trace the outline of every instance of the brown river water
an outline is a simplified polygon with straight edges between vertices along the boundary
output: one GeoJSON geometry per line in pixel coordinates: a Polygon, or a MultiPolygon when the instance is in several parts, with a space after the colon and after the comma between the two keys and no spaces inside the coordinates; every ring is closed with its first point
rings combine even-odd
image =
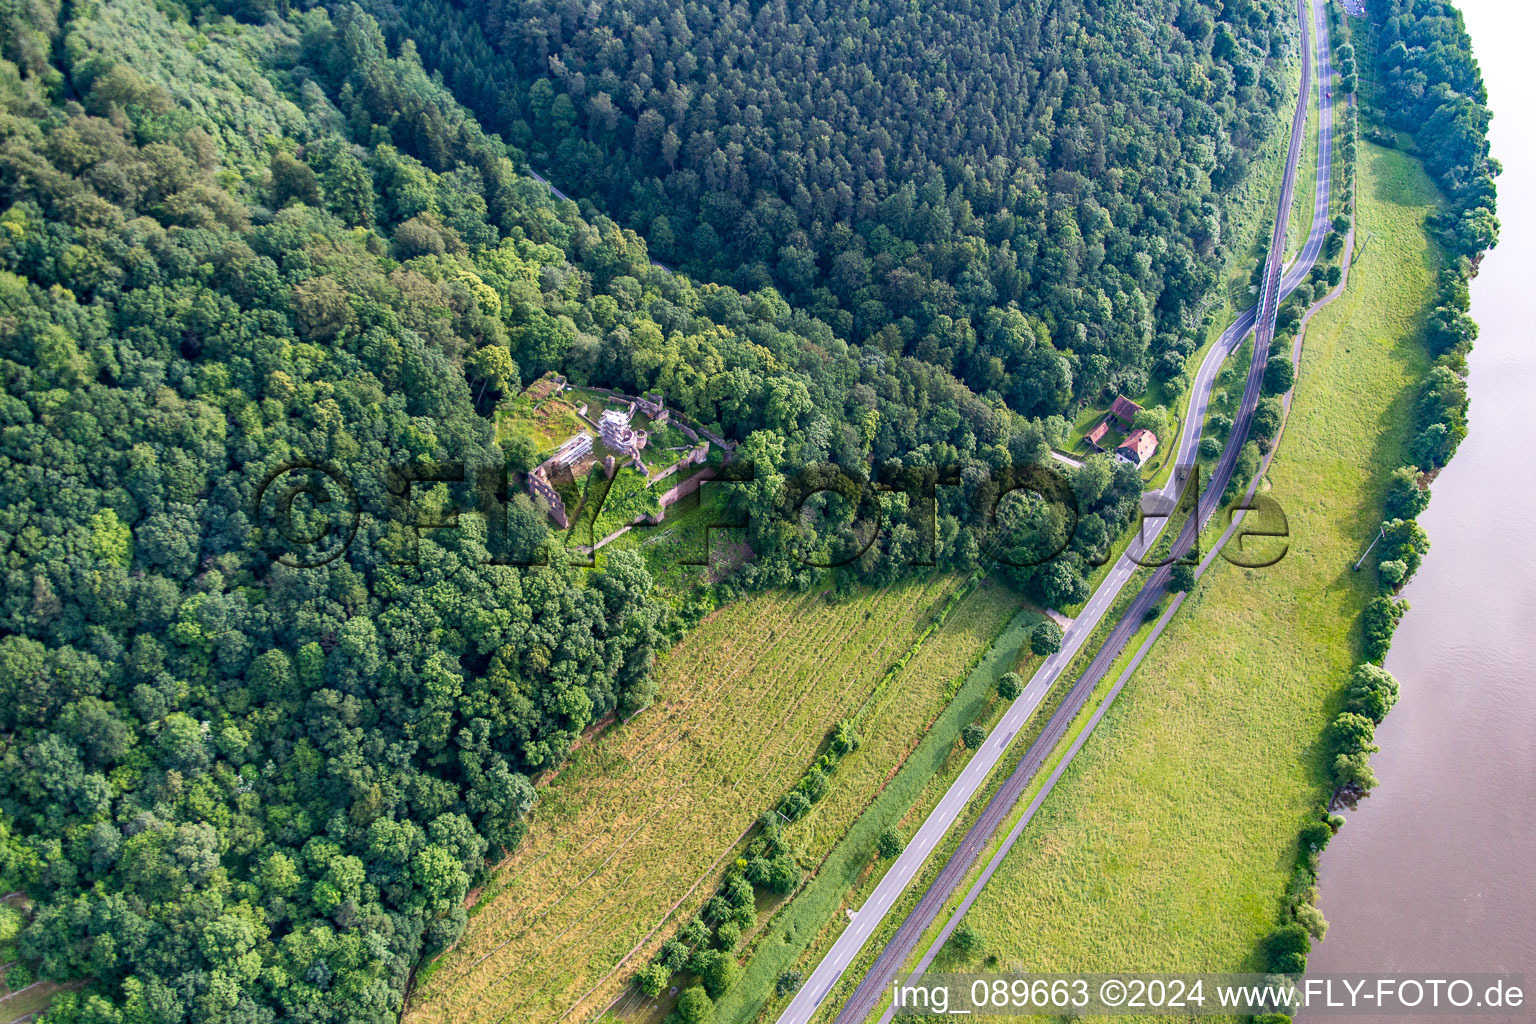
{"type": "Polygon", "coordinates": [[[1433,501],[1421,518],[1433,548],[1405,594],[1413,606],[1397,631],[1386,665],[1401,683],[1401,700],[1376,733],[1381,750],[1373,759],[1381,785],[1353,811],[1322,859],[1320,904],[1332,927],[1308,963],[1313,973],[1458,971],[1525,972],[1528,996],[1536,985],[1536,560],[1530,532],[1536,501],[1536,55],[1536,8],[1523,0],[1460,0],[1494,110],[1491,147],[1505,169],[1499,180],[1500,241],[1471,285],[1472,313],[1482,330],[1471,357],[1471,432],[1433,487],[1433,501]]]}

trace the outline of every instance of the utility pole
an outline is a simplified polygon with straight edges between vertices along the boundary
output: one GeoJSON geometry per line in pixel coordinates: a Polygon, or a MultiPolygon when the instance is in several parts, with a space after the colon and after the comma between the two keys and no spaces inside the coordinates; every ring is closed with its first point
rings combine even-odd
{"type": "Polygon", "coordinates": [[[1365,558],[1379,541],[1384,538],[1384,527],[1379,530],[1377,537],[1373,539],[1371,543],[1353,567],[1353,571],[1358,572],[1365,558]]]}

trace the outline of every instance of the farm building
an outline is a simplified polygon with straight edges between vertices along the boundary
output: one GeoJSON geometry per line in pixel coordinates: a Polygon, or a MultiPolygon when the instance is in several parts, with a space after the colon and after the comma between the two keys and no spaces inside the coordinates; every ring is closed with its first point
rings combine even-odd
{"type": "Polygon", "coordinates": [[[1096,449],[1101,448],[1101,442],[1105,437],[1109,430],[1109,422],[1106,420],[1102,422],[1086,435],[1085,440],[1090,446],[1096,449]]]}
{"type": "Polygon", "coordinates": [[[1136,414],[1142,411],[1142,407],[1135,402],[1122,396],[1117,396],[1109,409],[1109,415],[1119,421],[1122,429],[1127,429],[1131,426],[1136,414]]]}

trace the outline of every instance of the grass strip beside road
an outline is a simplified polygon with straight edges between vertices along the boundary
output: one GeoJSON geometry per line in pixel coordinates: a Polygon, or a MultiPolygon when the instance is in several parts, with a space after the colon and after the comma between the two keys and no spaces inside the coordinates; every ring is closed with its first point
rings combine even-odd
{"type": "Polygon", "coordinates": [[[1419,165],[1402,154],[1362,145],[1358,213],[1377,244],[1354,266],[1346,293],[1312,318],[1285,442],[1271,467],[1269,493],[1286,508],[1291,530],[1290,554],[1270,570],[1245,570],[1217,561],[1067,772],[966,918],[981,937],[981,957],[996,957],[1001,970],[1232,970],[1256,966],[1255,943],[1275,924],[1299,826],[1326,795],[1328,781],[1318,738],[1337,701],[1337,690],[1358,656],[1357,612],[1375,591],[1373,578],[1349,570],[1380,518],[1380,500],[1386,477],[1404,460],[1415,385],[1429,365],[1420,334],[1439,256],[1424,227],[1436,195],[1419,165]]]}
{"type": "Polygon", "coordinates": [[[851,825],[812,878],[769,924],[737,984],[715,1005],[715,1024],[751,1021],[780,1008],[783,998],[775,998],[774,985],[780,974],[823,950],[848,921],[840,912],[852,894],[875,883],[880,874],[869,871],[879,834],[887,827],[899,824],[925,802],[936,803],[948,784],[937,784],[960,769],[968,757],[955,751],[960,731],[983,714],[994,701],[996,679],[1016,666],[1020,648],[1041,616],[1026,608],[1010,622],[879,795],[851,825]]]}

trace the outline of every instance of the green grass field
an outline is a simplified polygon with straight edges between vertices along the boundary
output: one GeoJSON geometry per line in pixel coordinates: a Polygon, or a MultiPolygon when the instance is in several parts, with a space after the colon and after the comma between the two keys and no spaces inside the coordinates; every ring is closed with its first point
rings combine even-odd
{"type": "Polygon", "coordinates": [[[535,451],[541,456],[546,456],[574,434],[585,432],[595,435],[595,431],[582,421],[571,401],[565,395],[551,396],[536,403],[524,395],[517,395],[503,401],[496,414],[497,441],[520,435],[532,441],[535,451]]]}
{"type": "MultiPolygon", "coordinates": [[[[625,990],[633,968],[619,965],[633,949],[636,967],[711,894],[725,858],[755,819],[795,783],[838,721],[856,713],[890,664],[910,648],[961,581],[936,575],[858,594],[832,605],[818,593],[753,595],[713,614],[663,660],[658,702],[633,720],[581,746],[553,783],[542,786],[527,838],[479,896],[460,942],[420,974],[406,1019],[425,1022],[490,1020],[553,1021],[580,1003],[582,1013],[600,1009],[625,990]]],[[[1018,602],[999,585],[984,583],[969,593],[910,659],[881,703],[877,719],[919,736],[937,709],[906,701],[909,691],[942,700],[943,685],[983,649],[1018,602]]],[[[840,809],[861,806],[859,798],[838,793],[871,786],[871,774],[856,770],[834,774],[830,800],[840,809]]]]}
{"type": "Polygon", "coordinates": [[[781,972],[793,968],[808,974],[849,921],[843,910],[860,907],[891,862],[875,858],[878,835],[889,825],[909,837],[968,761],[971,753],[957,741],[962,728],[975,720],[991,726],[1003,709],[996,695],[996,679],[1013,668],[1028,676],[1039,659],[1027,650],[1028,634],[1043,616],[1027,607],[1014,616],[959,684],[958,691],[866,809],[850,822],[814,876],[765,928],[737,984],[718,1002],[714,1019],[721,1024],[773,1018],[789,999],[775,994],[774,985],[781,972]]]}
{"type": "Polygon", "coordinates": [[[64,985],[48,982],[39,982],[13,993],[0,984],[0,1024],[9,1024],[29,1018],[47,1009],[55,996],[60,993],[82,987],[83,981],[64,985]]]}
{"type": "Polygon", "coordinates": [[[1257,968],[1256,943],[1275,923],[1299,827],[1326,795],[1326,779],[1317,744],[1345,674],[1358,658],[1357,612],[1373,593],[1373,578],[1349,570],[1378,524],[1383,480],[1403,461],[1414,385],[1430,365],[1419,337],[1439,256],[1423,227],[1437,196],[1419,164],[1399,153],[1363,145],[1360,168],[1360,228],[1372,232],[1373,244],[1353,268],[1347,293],[1313,317],[1291,416],[1268,479],[1269,492],[1287,512],[1291,534],[1289,555],[1270,570],[1242,570],[1219,561],[1179,613],[967,916],[983,940],[979,957],[994,957],[1005,970],[1232,970],[1257,968]]]}

